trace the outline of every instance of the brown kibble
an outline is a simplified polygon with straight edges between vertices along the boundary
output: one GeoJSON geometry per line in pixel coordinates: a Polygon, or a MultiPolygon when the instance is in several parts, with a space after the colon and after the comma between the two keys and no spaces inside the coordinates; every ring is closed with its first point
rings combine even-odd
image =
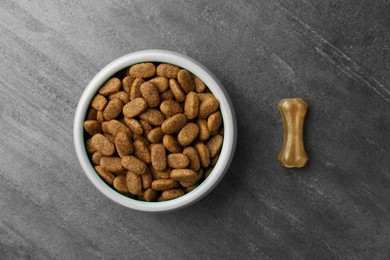
{"type": "Polygon", "coordinates": [[[183,187],[187,187],[195,185],[203,176],[203,169],[200,169],[197,173],[196,177],[195,177],[190,181],[180,181],[180,183],[183,187]]]}
{"type": "Polygon", "coordinates": [[[123,88],[125,93],[130,94],[131,87],[135,79],[135,78],[130,76],[126,76],[122,81],[123,88]]]}
{"type": "Polygon", "coordinates": [[[160,94],[160,99],[161,101],[172,100],[174,99],[173,93],[170,91],[172,90],[168,90],[163,92],[160,94]]]}
{"type": "Polygon", "coordinates": [[[146,163],[151,163],[151,152],[148,146],[145,142],[138,140],[137,140],[133,142],[134,150],[134,155],[146,163]]]}
{"type": "Polygon", "coordinates": [[[200,102],[202,102],[207,99],[211,98],[215,98],[213,94],[211,93],[198,93],[197,95],[200,102]]]}
{"type": "Polygon", "coordinates": [[[121,158],[119,157],[102,157],[100,161],[100,167],[101,165],[104,169],[114,173],[119,173],[123,172],[124,169],[121,164],[121,158]]]}
{"type": "Polygon", "coordinates": [[[206,86],[203,82],[203,81],[198,78],[199,77],[194,76],[195,89],[197,93],[200,93],[205,91],[207,87],[206,86]]]}
{"type": "Polygon", "coordinates": [[[205,168],[209,166],[210,162],[210,154],[209,150],[205,144],[201,143],[197,143],[195,146],[196,150],[197,149],[200,159],[202,167],[205,168]]]}
{"type": "Polygon", "coordinates": [[[170,189],[172,190],[167,190],[162,192],[160,199],[160,201],[165,201],[175,199],[184,195],[184,191],[180,189],[170,189]]]}
{"type": "Polygon", "coordinates": [[[108,122],[105,121],[101,123],[101,128],[104,133],[108,133],[108,122]]]}
{"type": "Polygon", "coordinates": [[[130,137],[131,135],[132,134],[130,129],[123,123],[117,120],[110,120],[107,125],[107,129],[108,133],[109,133],[115,137],[118,133],[123,132],[130,137]]]}
{"type": "Polygon", "coordinates": [[[97,110],[93,109],[95,108],[90,107],[88,110],[86,118],[86,120],[97,120],[97,110]]]}
{"type": "Polygon", "coordinates": [[[108,133],[104,133],[104,135],[111,143],[115,144],[115,137],[112,135],[108,133]]]}
{"type": "Polygon", "coordinates": [[[92,138],[91,138],[87,140],[86,143],[86,149],[89,154],[91,154],[97,151],[95,147],[92,142],[92,138]]]}
{"type": "Polygon", "coordinates": [[[222,117],[221,112],[217,111],[218,112],[215,112],[208,117],[207,124],[208,128],[210,132],[217,131],[221,125],[222,123],[222,117]]]}
{"type": "Polygon", "coordinates": [[[116,190],[121,193],[129,193],[129,191],[127,187],[126,180],[126,175],[120,175],[114,178],[113,185],[116,190]]]}
{"type": "Polygon", "coordinates": [[[161,179],[169,179],[170,177],[171,168],[168,167],[167,166],[165,170],[161,171],[156,171],[153,167],[149,167],[150,171],[152,174],[154,180],[161,179]]]}
{"type": "Polygon", "coordinates": [[[156,200],[158,196],[158,192],[154,190],[151,188],[150,188],[146,190],[145,191],[143,195],[145,201],[150,202],[156,201],[156,200]]]}
{"type": "Polygon", "coordinates": [[[171,79],[177,78],[178,73],[180,70],[181,69],[177,66],[170,64],[161,64],[157,66],[157,75],[160,76],[162,76],[171,79]]]}
{"type": "Polygon", "coordinates": [[[98,174],[107,184],[112,185],[115,178],[115,175],[114,175],[100,166],[94,166],[95,170],[98,174]]]}
{"type": "Polygon", "coordinates": [[[187,119],[185,115],[181,113],[179,113],[167,119],[162,123],[161,127],[163,132],[167,134],[171,134],[179,132],[186,124],[187,123],[187,119]]]}
{"type": "Polygon", "coordinates": [[[153,144],[151,148],[151,161],[153,168],[157,171],[162,171],[166,168],[167,164],[167,160],[165,148],[162,144],[153,144]]]}
{"type": "Polygon", "coordinates": [[[145,162],[133,156],[124,156],[121,161],[122,166],[126,169],[140,175],[145,173],[147,169],[145,162]]]}
{"type": "Polygon", "coordinates": [[[178,83],[175,79],[170,79],[169,82],[169,86],[172,93],[175,98],[178,102],[182,102],[184,101],[186,96],[185,95],[183,91],[180,87],[178,83]]]}
{"type": "Polygon", "coordinates": [[[103,113],[103,111],[97,111],[97,116],[96,118],[98,123],[103,124],[105,121],[103,113]]]}
{"type": "Polygon", "coordinates": [[[122,111],[123,105],[122,101],[118,99],[112,99],[114,100],[109,101],[107,105],[104,110],[103,115],[106,120],[111,120],[116,118],[120,115],[122,111]]]}
{"type": "Polygon", "coordinates": [[[168,79],[164,77],[160,76],[154,78],[148,81],[152,83],[157,87],[159,93],[165,92],[168,88],[168,79]]]}
{"type": "Polygon", "coordinates": [[[115,147],[113,143],[109,141],[109,139],[103,135],[101,134],[95,134],[92,138],[92,144],[95,148],[96,150],[101,152],[102,154],[106,156],[110,156],[114,154],[115,152],[115,147]]]}
{"type": "Polygon", "coordinates": [[[177,80],[183,90],[187,93],[191,92],[195,90],[195,85],[194,81],[193,76],[191,73],[184,69],[182,69],[178,72],[177,79],[177,80]]]}
{"type": "Polygon", "coordinates": [[[159,126],[164,122],[164,116],[159,110],[151,108],[149,108],[141,114],[139,115],[140,119],[141,119],[152,125],[159,126]]]}
{"type": "Polygon", "coordinates": [[[187,169],[173,169],[170,175],[171,179],[179,181],[183,181],[185,182],[192,181],[197,178],[197,172],[193,171],[195,170],[187,169]]]}
{"type": "Polygon", "coordinates": [[[186,168],[189,164],[189,159],[185,154],[181,153],[172,153],[167,156],[167,160],[169,167],[176,169],[182,169],[186,168]]]}
{"type": "MultiPolygon", "coordinates": [[[[121,81],[117,78],[114,77],[110,79],[99,89],[98,93],[104,96],[108,96],[113,94],[119,91],[121,87],[121,81]]],[[[98,110],[100,110],[99,108],[98,110]]]]}
{"type": "Polygon", "coordinates": [[[130,91],[130,100],[133,100],[137,98],[142,97],[140,90],[140,87],[143,82],[144,84],[144,80],[141,78],[136,78],[133,82],[130,91]]]}
{"type": "Polygon", "coordinates": [[[204,119],[198,119],[197,122],[197,124],[199,128],[199,139],[203,141],[208,139],[210,137],[210,133],[207,125],[207,121],[204,119]]]}
{"type": "Polygon", "coordinates": [[[128,74],[133,77],[138,78],[148,78],[154,76],[156,72],[156,68],[154,64],[152,63],[138,63],[140,64],[136,64],[130,67],[128,74]]]}
{"type": "Polygon", "coordinates": [[[130,99],[129,98],[129,94],[124,91],[120,91],[116,93],[109,96],[109,100],[118,99],[122,102],[123,106],[124,105],[128,103],[130,99]]]}
{"type": "Polygon", "coordinates": [[[144,112],[147,108],[147,101],[143,98],[139,97],[134,99],[128,103],[123,107],[123,114],[128,118],[132,118],[139,115],[144,112]]]}
{"type": "Polygon", "coordinates": [[[214,167],[210,167],[206,169],[203,176],[204,178],[204,179],[208,178],[212,171],[213,171],[214,167]]]}
{"type": "Polygon", "coordinates": [[[132,154],[134,150],[133,147],[133,146],[128,135],[127,134],[123,132],[120,132],[116,135],[115,140],[115,145],[119,156],[121,157],[132,154]]]}
{"type": "Polygon", "coordinates": [[[99,94],[97,94],[92,100],[91,105],[94,109],[100,111],[98,110],[103,110],[107,104],[108,103],[107,99],[103,96],[99,94]]]}
{"type": "Polygon", "coordinates": [[[88,120],[84,122],[84,128],[87,133],[91,136],[92,136],[98,133],[101,133],[101,125],[95,120],[88,120]]]}
{"type": "Polygon", "coordinates": [[[211,114],[215,112],[219,107],[219,103],[217,99],[213,98],[208,98],[200,103],[199,112],[198,118],[206,118],[211,114]]]}
{"type": "Polygon", "coordinates": [[[209,140],[207,144],[207,148],[209,149],[210,153],[210,155],[212,158],[217,155],[220,151],[222,147],[223,141],[223,137],[221,136],[222,135],[216,134],[209,140]]]}
{"type": "Polygon", "coordinates": [[[162,141],[164,134],[162,131],[161,127],[157,127],[153,129],[148,133],[147,139],[152,143],[160,143],[162,141]]]}
{"type": "Polygon", "coordinates": [[[214,156],[211,160],[210,164],[211,166],[215,166],[219,158],[220,154],[219,152],[218,154],[214,156]]]}
{"type": "Polygon", "coordinates": [[[128,173],[126,175],[126,185],[130,193],[134,194],[135,195],[140,195],[142,191],[142,185],[141,176],[137,174],[130,171],[128,171],[128,173]]]}
{"type": "Polygon", "coordinates": [[[189,123],[188,123],[183,127],[179,133],[177,138],[179,142],[182,146],[187,146],[193,142],[197,137],[199,133],[199,128],[197,124],[191,122],[189,123]]]}
{"type": "Polygon", "coordinates": [[[159,93],[157,88],[152,82],[148,81],[149,82],[144,82],[140,87],[140,89],[142,97],[144,97],[147,102],[149,107],[155,107],[159,105],[160,101],[159,93]]]}
{"type": "Polygon", "coordinates": [[[198,115],[199,107],[199,100],[196,93],[195,92],[191,92],[187,94],[184,105],[184,113],[188,119],[193,119],[198,115]]]}
{"type": "Polygon", "coordinates": [[[145,173],[141,175],[142,185],[143,189],[149,189],[147,188],[151,187],[151,182],[152,184],[153,179],[152,175],[149,169],[148,170],[147,168],[146,173],[145,173]]]}
{"type": "Polygon", "coordinates": [[[101,158],[105,156],[101,153],[102,152],[97,151],[95,152],[94,152],[91,159],[92,159],[92,161],[95,165],[99,165],[100,163],[101,158]]]}
{"type": "Polygon", "coordinates": [[[192,191],[199,186],[197,185],[199,184],[196,184],[191,186],[185,187],[184,191],[186,192],[184,193],[188,193],[192,191]]]}
{"type": "Polygon", "coordinates": [[[177,181],[170,179],[160,179],[156,180],[153,180],[151,188],[157,191],[163,191],[178,187],[178,183],[179,184],[177,181]]]}
{"type": "Polygon", "coordinates": [[[166,134],[163,138],[163,144],[168,151],[172,153],[177,153],[181,152],[181,148],[180,144],[174,136],[166,134]]]}
{"type": "Polygon", "coordinates": [[[176,114],[184,112],[183,111],[183,109],[181,105],[177,102],[173,100],[166,100],[161,103],[160,108],[161,111],[166,117],[170,117],[176,114]]]}
{"type": "Polygon", "coordinates": [[[125,123],[130,129],[134,134],[138,135],[142,135],[143,133],[143,129],[141,124],[138,120],[131,118],[124,117],[124,121],[125,123]]]}
{"type": "Polygon", "coordinates": [[[183,151],[183,155],[184,154],[188,157],[189,161],[189,163],[188,168],[194,170],[194,171],[198,171],[199,170],[201,166],[200,159],[197,149],[191,146],[187,146],[183,151]]]}
{"type": "Polygon", "coordinates": [[[143,131],[145,137],[147,137],[149,133],[152,129],[152,126],[148,123],[142,120],[139,121],[142,127],[143,131]]]}

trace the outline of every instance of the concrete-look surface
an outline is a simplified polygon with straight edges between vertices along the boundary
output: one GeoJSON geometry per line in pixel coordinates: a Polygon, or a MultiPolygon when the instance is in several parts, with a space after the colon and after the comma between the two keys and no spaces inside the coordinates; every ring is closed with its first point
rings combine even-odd
{"type": "Polygon", "coordinates": [[[27,1],[5,0],[0,5],[0,259],[316,259],[390,259],[390,248],[390,1],[322,1],[318,0],[266,1],[224,1],[27,1]],[[216,189],[198,203],[179,211],[157,214],[137,212],[113,203],[92,186],[83,173],[76,157],[72,140],[73,115],[80,95],[93,76],[109,62],[127,53],[150,48],[167,49],[183,53],[201,62],[218,76],[225,86],[235,105],[239,131],[236,155],[226,176],[216,189]],[[276,104],[286,97],[302,97],[310,104],[305,126],[305,142],[309,156],[309,163],[305,168],[288,170],[280,166],[277,157],[282,145],[283,131],[281,117],[276,104]]]}

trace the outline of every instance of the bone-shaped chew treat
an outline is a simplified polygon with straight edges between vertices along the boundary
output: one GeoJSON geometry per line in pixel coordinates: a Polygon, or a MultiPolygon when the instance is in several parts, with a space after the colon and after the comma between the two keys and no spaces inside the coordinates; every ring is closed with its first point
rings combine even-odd
{"type": "Polygon", "coordinates": [[[279,155],[279,160],[281,164],[285,167],[289,168],[298,167],[304,167],[308,160],[308,157],[304,147],[303,136],[303,131],[304,121],[307,110],[308,105],[303,99],[299,98],[290,98],[288,99],[284,99],[280,101],[278,107],[280,111],[282,117],[284,129],[284,137],[283,146],[281,151],[279,155]]]}

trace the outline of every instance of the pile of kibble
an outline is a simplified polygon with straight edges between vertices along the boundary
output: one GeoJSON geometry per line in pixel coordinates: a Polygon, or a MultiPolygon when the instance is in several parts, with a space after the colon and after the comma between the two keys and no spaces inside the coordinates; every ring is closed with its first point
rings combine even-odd
{"type": "Polygon", "coordinates": [[[171,64],[140,63],[133,65],[127,69],[127,75],[123,78],[114,77],[105,82],[91,102],[84,124],[86,135],[86,148],[97,173],[106,183],[122,194],[131,198],[147,201],[165,201],[179,197],[195,189],[203,180],[209,176],[218,160],[223,141],[223,122],[218,101],[203,82],[198,78],[186,70],[171,64]]]}

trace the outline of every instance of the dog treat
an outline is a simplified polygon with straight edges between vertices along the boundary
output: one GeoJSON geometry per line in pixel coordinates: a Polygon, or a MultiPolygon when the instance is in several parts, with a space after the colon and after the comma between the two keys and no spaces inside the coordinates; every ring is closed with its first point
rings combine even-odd
{"type": "Polygon", "coordinates": [[[106,81],[93,97],[84,122],[85,136],[85,147],[96,172],[105,182],[118,192],[130,198],[151,202],[165,201],[177,198],[195,189],[205,179],[211,174],[214,166],[217,162],[222,148],[224,135],[222,114],[219,107],[219,102],[202,81],[187,70],[171,64],[146,62],[133,65],[126,69],[127,75],[123,77],[113,77],[106,81]]]}
{"type": "Polygon", "coordinates": [[[299,98],[282,99],[278,106],[281,114],[284,128],[284,135],[283,146],[279,155],[279,160],[281,164],[285,167],[289,168],[298,167],[304,167],[308,160],[308,157],[304,147],[303,136],[303,131],[304,121],[307,110],[308,105],[303,99],[299,98]]]}

